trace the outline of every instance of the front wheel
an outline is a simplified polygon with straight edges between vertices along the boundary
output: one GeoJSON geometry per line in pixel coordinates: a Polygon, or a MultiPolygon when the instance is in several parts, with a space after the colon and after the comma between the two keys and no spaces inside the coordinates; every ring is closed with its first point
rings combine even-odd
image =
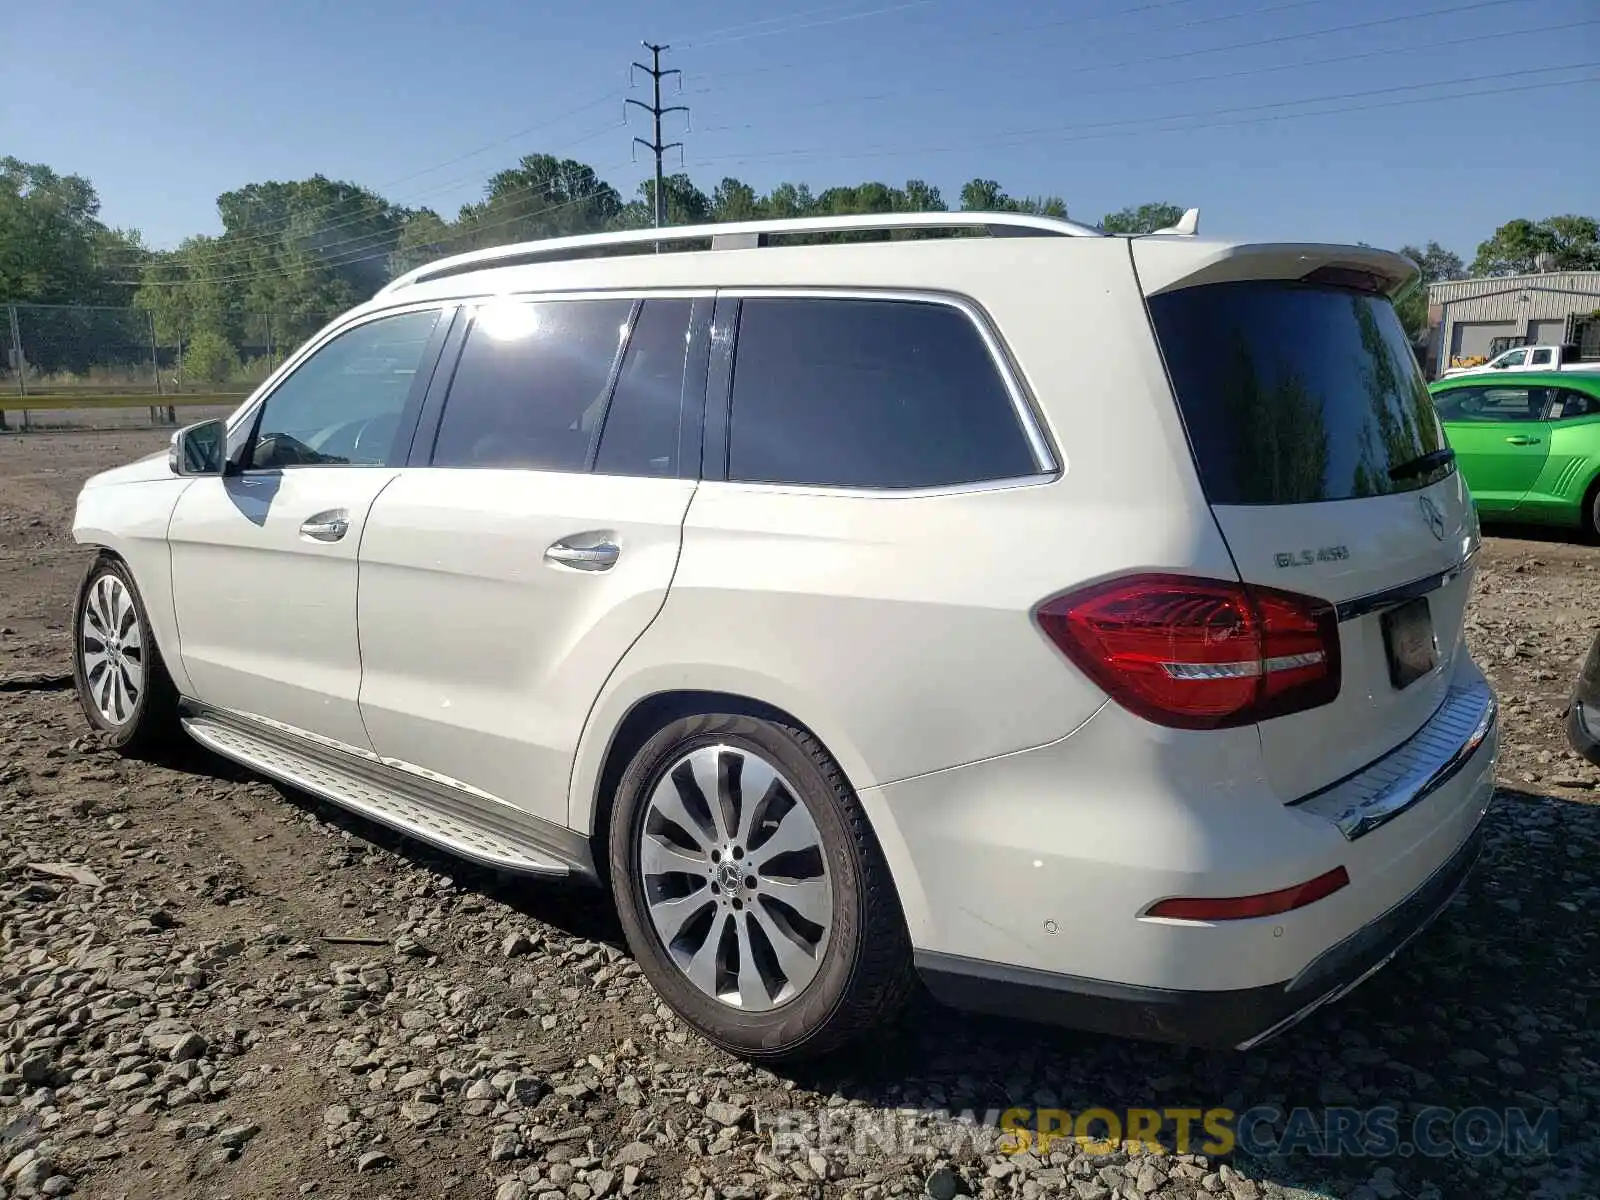
{"type": "Polygon", "coordinates": [[[104,553],[91,564],[78,591],[73,613],[73,666],[76,691],[82,710],[110,747],[132,757],[146,754],[168,744],[178,727],[177,694],[159,653],[139,592],[124,562],[104,553]]]}
{"type": "Polygon", "coordinates": [[[822,1055],[862,1036],[891,1017],[910,990],[910,950],[903,917],[884,857],[851,788],[826,750],[805,731],[745,716],[719,713],[680,719],[659,732],[638,752],[621,781],[610,838],[610,867],[626,937],[646,976],[674,1010],[707,1039],[733,1053],[768,1062],[822,1055]]]}

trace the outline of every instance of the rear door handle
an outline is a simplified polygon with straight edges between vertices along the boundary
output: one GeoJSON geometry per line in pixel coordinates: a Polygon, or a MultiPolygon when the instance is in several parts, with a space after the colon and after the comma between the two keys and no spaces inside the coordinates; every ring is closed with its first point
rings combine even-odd
{"type": "Polygon", "coordinates": [[[348,517],[343,510],[336,510],[316,514],[304,521],[298,529],[301,535],[312,540],[328,543],[336,542],[342,539],[348,531],[349,525],[348,517]]]}
{"type": "Polygon", "coordinates": [[[1506,437],[1505,440],[1508,444],[1521,446],[1541,444],[1541,439],[1537,438],[1518,435],[1514,436],[1506,437]]]}
{"type": "Polygon", "coordinates": [[[620,556],[620,546],[606,540],[590,546],[573,546],[562,540],[550,545],[544,553],[545,560],[552,564],[585,571],[605,571],[614,566],[620,556]]]}

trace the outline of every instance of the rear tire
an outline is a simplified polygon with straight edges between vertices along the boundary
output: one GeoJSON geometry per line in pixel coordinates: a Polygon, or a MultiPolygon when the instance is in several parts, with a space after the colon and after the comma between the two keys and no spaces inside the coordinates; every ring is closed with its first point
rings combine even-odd
{"type": "Polygon", "coordinates": [[[1582,516],[1584,533],[1591,542],[1600,544],[1600,476],[1590,486],[1584,501],[1584,508],[1582,516]]]}
{"type": "Polygon", "coordinates": [[[609,862],[620,918],[634,956],[654,988],[685,1021],[713,1043],[736,1055],[766,1063],[815,1057],[836,1050],[888,1021],[907,999],[911,984],[911,951],[900,904],[880,848],[852,789],[826,749],[804,730],[741,715],[710,714],[683,718],[661,729],[637,753],[621,779],[609,839],[609,862]]]}
{"type": "Polygon", "coordinates": [[[90,565],[79,588],[73,610],[73,674],[78,699],[86,717],[108,746],[129,757],[144,757],[170,746],[179,728],[177,691],[167,672],[132,574],[121,560],[104,552],[90,565]]]}

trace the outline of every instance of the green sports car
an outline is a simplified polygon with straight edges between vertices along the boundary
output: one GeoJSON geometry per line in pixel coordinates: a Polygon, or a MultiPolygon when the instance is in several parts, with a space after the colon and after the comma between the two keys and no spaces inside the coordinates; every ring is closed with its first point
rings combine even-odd
{"type": "Polygon", "coordinates": [[[1436,409],[1460,469],[1483,516],[1579,527],[1593,537],[1600,537],[1600,373],[1556,372],[1505,373],[1489,379],[1474,374],[1441,380],[1429,385],[1436,409]]]}

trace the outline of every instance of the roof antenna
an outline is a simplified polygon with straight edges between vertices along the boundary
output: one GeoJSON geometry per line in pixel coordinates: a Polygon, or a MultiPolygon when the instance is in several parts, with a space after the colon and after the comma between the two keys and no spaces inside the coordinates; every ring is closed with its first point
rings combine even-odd
{"type": "Polygon", "coordinates": [[[1168,234],[1191,237],[1197,235],[1199,216],[1199,209],[1197,207],[1186,210],[1180,218],[1174,225],[1154,231],[1156,235],[1168,234]]]}

